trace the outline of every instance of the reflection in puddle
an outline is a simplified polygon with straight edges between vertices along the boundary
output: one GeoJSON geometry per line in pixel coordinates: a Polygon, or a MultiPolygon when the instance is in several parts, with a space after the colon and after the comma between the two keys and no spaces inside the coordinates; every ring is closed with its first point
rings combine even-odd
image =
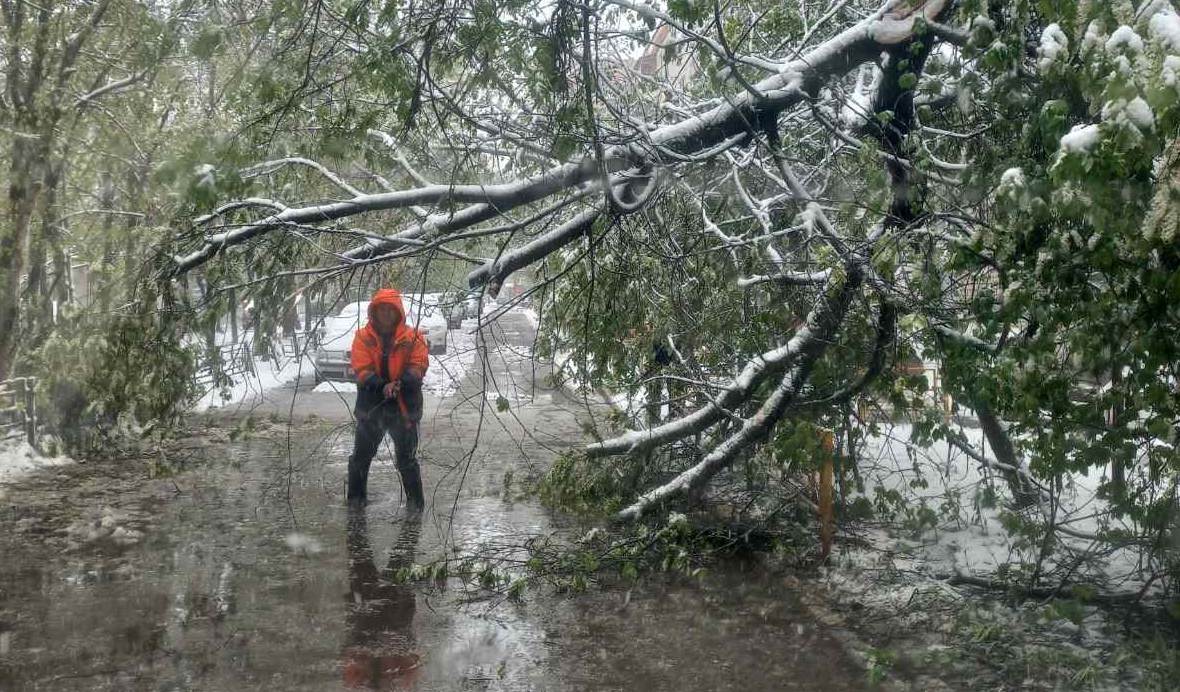
{"type": "Polygon", "coordinates": [[[348,565],[350,591],[346,604],[347,639],[342,654],[343,679],[346,687],[388,690],[413,690],[419,677],[422,658],[417,649],[413,628],[417,597],[410,585],[391,581],[398,570],[412,566],[421,533],[421,518],[416,516],[403,519],[400,533],[391,552],[383,574],[378,571],[369,538],[365,512],[363,508],[349,511],[347,530],[348,565]]]}

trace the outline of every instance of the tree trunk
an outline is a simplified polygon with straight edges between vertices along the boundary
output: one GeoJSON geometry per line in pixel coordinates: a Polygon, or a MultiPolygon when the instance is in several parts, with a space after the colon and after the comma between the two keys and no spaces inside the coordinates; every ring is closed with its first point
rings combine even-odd
{"type": "MultiPolygon", "coordinates": [[[[1125,496],[1126,491],[1125,470],[1123,460],[1116,457],[1111,460],[1111,477],[1112,493],[1116,501],[1121,501],[1125,496]]],[[[1109,413],[1108,425],[1113,429],[1119,426],[1123,411],[1121,397],[1113,405],[1109,413]]],[[[1120,369],[1116,366],[1111,373],[1111,380],[1112,390],[1117,395],[1122,379],[1120,369]]]]}
{"type": "MultiPolygon", "coordinates": [[[[41,182],[40,172],[44,142],[40,140],[27,140],[23,138],[12,138],[11,145],[10,177],[8,187],[7,225],[0,237],[0,379],[7,379],[13,371],[15,357],[20,340],[20,283],[26,268],[26,258],[31,224],[41,182]]],[[[35,131],[25,123],[17,122],[17,128],[26,131],[35,131]]]]}
{"type": "Polygon", "coordinates": [[[1011,440],[1001,422],[991,409],[989,403],[981,397],[971,396],[971,406],[975,411],[985,437],[992,447],[995,458],[1004,468],[998,469],[1012,493],[1014,503],[1018,508],[1036,504],[1040,499],[1034,487],[1016,470],[1022,467],[1011,440]]]}
{"type": "Polygon", "coordinates": [[[33,308],[28,320],[29,329],[25,334],[33,339],[32,344],[27,337],[25,346],[39,344],[52,330],[57,318],[53,303],[57,287],[63,279],[61,263],[61,234],[58,222],[57,193],[61,178],[62,167],[60,163],[56,166],[47,164],[40,193],[38,207],[40,231],[31,241],[38,250],[37,254],[30,253],[29,284],[29,297],[33,308]],[[42,277],[34,291],[33,280],[34,271],[42,277]],[[53,266],[52,275],[47,269],[51,261],[53,266]]]}

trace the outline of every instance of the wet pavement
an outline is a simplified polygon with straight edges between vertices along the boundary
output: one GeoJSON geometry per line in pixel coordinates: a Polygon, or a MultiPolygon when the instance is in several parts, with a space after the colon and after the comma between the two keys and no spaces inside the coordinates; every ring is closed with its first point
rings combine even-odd
{"type": "Polygon", "coordinates": [[[513,493],[513,480],[542,472],[559,451],[581,443],[588,405],[544,386],[544,374],[528,356],[532,329],[521,314],[503,316],[488,348],[454,396],[428,401],[421,448],[429,511],[418,521],[406,516],[390,448],[373,463],[368,508],[350,513],[342,502],[345,465],[352,443],[347,404],[335,395],[288,390],[254,406],[254,414],[294,414],[294,425],[281,424],[243,441],[229,442],[217,428],[163,459],[90,462],[56,469],[0,490],[0,690],[317,690],[350,689],[437,690],[773,690],[862,689],[867,678],[828,631],[808,618],[780,579],[756,567],[715,569],[701,580],[650,578],[629,589],[595,589],[577,596],[529,588],[520,602],[449,579],[406,582],[393,577],[401,570],[446,556],[479,555],[506,565],[525,558],[525,540],[543,534],[565,541],[585,528],[513,493]]]}

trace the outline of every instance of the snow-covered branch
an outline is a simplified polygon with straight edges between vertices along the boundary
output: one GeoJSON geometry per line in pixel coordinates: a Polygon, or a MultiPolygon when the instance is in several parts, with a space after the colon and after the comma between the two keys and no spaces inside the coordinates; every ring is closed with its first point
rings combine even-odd
{"type": "Polygon", "coordinates": [[[149,70],[144,70],[119,80],[113,80],[89,92],[78,97],[75,102],[75,107],[82,108],[104,95],[122,90],[134,84],[144,78],[149,72],[149,70]]]}
{"type": "MultiPolygon", "coordinates": [[[[949,7],[949,0],[926,0],[915,7],[907,3],[888,2],[881,9],[782,67],[779,72],[753,85],[758,97],[744,91],[705,112],[653,130],[642,140],[607,148],[601,166],[609,173],[629,168],[647,169],[653,163],[676,163],[678,157],[697,155],[751,133],[751,126],[804,101],[832,77],[842,75],[886,48],[898,45],[912,37],[916,18],[936,19],[949,7]]],[[[226,248],[249,241],[288,223],[306,224],[332,220],[363,213],[431,204],[469,203],[475,205],[456,214],[466,214],[462,226],[443,220],[435,226],[464,227],[492,218],[505,210],[528,204],[590,180],[598,171],[598,163],[588,159],[558,166],[534,177],[508,183],[484,185],[467,184],[427,185],[408,190],[355,196],[350,200],[289,209],[237,229],[207,237],[203,247],[178,258],[172,273],[181,274],[204,263],[226,248]]],[[[345,254],[349,259],[367,258],[389,250],[379,244],[370,244],[345,254]]],[[[504,135],[502,130],[474,119],[471,124],[504,135]]]]}
{"type": "Polygon", "coordinates": [[[813,312],[806,326],[795,335],[800,340],[797,360],[772,392],[753,415],[743,420],[739,430],[712,449],[702,460],[667,483],[643,495],[633,504],[616,515],[619,520],[634,520],[663,500],[678,494],[701,489],[710,479],[733,462],[739,454],[764,436],[785,414],[806,382],[814,365],[828,347],[862,281],[861,273],[854,268],[838,288],[831,290],[813,312]]]}
{"type": "Polygon", "coordinates": [[[809,313],[806,320],[787,343],[750,361],[722,392],[715,399],[688,415],[649,429],[628,431],[622,435],[587,446],[586,451],[589,456],[602,456],[641,452],[697,433],[717,422],[750,398],[762,382],[796,364],[800,357],[822,352],[842,319],[855,289],[859,287],[862,280],[860,271],[853,268],[851,272],[834,275],[824,290],[824,295],[809,313]]]}
{"type": "MultiPolygon", "coordinates": [[[[208,236],[204,246],[186,256],[178,257],[173,272],[181,274],[200,265],[226,248],[243,243],[287,224],[307,224],[339,219],[367,212],[404,208],[422,204],[469,203],[476,205],[465,210],[463,227],[492,218],[503,212],[541,199],[585,180],[594,173],[594,166],[569,164],[536,177],[505,184],[483,185],[433,185],[401,191],[359,195],[349,200],[298,208],[290,208],[234,230],[208,236]]],[[[345,255],[346,259],[363,259],[386,250],[380,241],[373,240],[345,255]]],[[[450,217],[453,221],[461,212],[450,217]]]]}
{"type": "Polygon", "coordinates": [[[362,197],[366,194],[343,180],[340,176],[316,161],[302,157],[288,157],[264,162],[242,170],[240,174],[243,179],[247,179],[273,173],[286,166],[304,166],[316,171],[333,184],[354,197],[362,197]]]}
{"type": "Polygon", "coordinates": [[[831,269],[825,269],[812,272],[783,272],[772,275],[759,275],[748,277],[739,277],[736,284],[743,288],[764,283],[776,283],[784,285],[794,285],[799,286],[823,284],[831,275],[831,269]]]}
{"type": "Polygon", "coordinates": [[[491,293],[494,297],[506,278],[512,273],[541,259],[588,233],[602,213],[600,209],[590,209],[581,212],[551,231],[520,247],[507,252],[500,257],[469,273],[466,280],[470,288],[475,288],[484,285],[492,285],[491,293]]]}

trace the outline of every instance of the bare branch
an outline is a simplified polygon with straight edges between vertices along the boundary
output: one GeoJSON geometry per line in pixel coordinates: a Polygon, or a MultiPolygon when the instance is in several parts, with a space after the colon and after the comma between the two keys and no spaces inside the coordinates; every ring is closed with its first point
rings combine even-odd
{"type": "Polygon", "coordinates": [[[83,108],[91,102],[107,94],[123,90],[141,80],[149,73],[149,70],[144,70],[119,80],[114,80],[87,93],[77,98],[74,105],[79,108],[83,108]]]}

